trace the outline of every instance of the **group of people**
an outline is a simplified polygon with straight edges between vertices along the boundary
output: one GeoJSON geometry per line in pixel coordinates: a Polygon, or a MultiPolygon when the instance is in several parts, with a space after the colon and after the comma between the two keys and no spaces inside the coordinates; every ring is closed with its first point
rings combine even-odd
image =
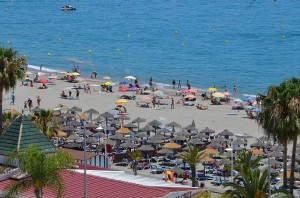
{"type": "MultiPolygon", "coordinates": [[[[179,92],[182,88],[181,80],[179,80],[177,84],[177,89],[179,92]]],[[[190,84],[189,80],[187,80],[186,85],[187,89],[191,89],[191,82],[190,84]]],[[[175,79],[173,79],[172,84],[172,88],[175,89],[176,89],[176,83],[175,79]]]]}

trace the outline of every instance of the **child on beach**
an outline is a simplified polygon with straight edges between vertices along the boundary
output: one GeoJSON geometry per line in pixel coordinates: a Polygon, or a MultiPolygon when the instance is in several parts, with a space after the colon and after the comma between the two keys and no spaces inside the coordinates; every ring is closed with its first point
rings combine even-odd
{"type": "Polygon", "coordinates": [[[11,100],[10,104],[14,105],[15,101],[15,95],[13,91],[12,93],[12,97],[11,95],[12,102],[11,100]]]}

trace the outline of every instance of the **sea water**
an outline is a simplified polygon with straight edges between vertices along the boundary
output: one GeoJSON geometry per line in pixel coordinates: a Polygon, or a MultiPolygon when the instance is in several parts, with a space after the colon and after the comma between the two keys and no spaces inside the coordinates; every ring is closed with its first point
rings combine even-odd
{"type": "Polygon", "coordinates": [[[149,1],[143,0],[135,1],[131,0],[123,1],[119,0],[107,1],[95,0],[77,1],[73,0],[69,1],[78,10],[74,11],[62,11],[65,1],[1,0],[0,5],[0,45],[18,50],[21,56],[26,55],[29,65],[57,70],[63,69],[71,72],[73,65],[78,65],[81,71],[86,75],[93,71],[97,71],[99,78],[107,75],[117,79],[130,75],[136,76],[147,82],[149,78],[153,76],[153,81],[170,84],[173,79],[180,80],[184,86],[188,79],[194,88],[205,89],[214,85],[223,92],[225,84],[231,92],[235,84],[239,92],[255,94],[259,92],[265,92],[267,87],[272,84],[277,84],[291,77],[299,77],[300,67],[300,2],[295,0],[255,0],[251,5],[251,1],[240,0],[228,1],[214,0],[204,1],[188,0],[184,1],[174,0],[159,1],[155,0],[149,1]]]}

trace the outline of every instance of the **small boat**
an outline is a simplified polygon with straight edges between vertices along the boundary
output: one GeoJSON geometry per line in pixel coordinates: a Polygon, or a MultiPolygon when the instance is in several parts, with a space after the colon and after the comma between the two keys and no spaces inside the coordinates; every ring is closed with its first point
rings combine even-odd
{"type": "Polygon", "coordinates": [[[76,8],[69,4],[64,6],[61,8],[61,10],[66,11],[72,11],[76,10],[76,8]]]}

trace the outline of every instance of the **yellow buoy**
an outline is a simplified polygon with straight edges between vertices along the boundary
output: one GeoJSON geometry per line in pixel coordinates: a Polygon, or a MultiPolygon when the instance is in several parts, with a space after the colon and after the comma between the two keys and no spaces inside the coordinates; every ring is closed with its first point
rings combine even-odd
{"type": "Polygon", "coordinates": [[[283,35],[281,37],[283,41],[285,38],[285,36],[283,35]]]}
{"type": "Polygon", "coordinates": [[[92,54],[92,50],[88,50],[88,54],[92,54]]]}
{"type": "Polygon", "coordinates": [[[26,60],[26,54],[25,54],[23,56],[26,60]]]}
{"type": "Polygon", "coordinates": [[[225,40],[225,44],[228,44],[230,42],[227,40],[225,40]]]}
{"type": "Polygon", "coordinates": [[[178,35],[178,31],[175,31],[175,34],[178,35]]]}
{"type": "Polygon", "coordinates": [[[49,53],[48,51],[48,57],[52,56],[51,55],[50,51],[49,53]]]}
{"type": "Polygon", "coordinates": [[[181,46],[184,47],[185,45],[185,43],[182,43],[181,46]]]}

